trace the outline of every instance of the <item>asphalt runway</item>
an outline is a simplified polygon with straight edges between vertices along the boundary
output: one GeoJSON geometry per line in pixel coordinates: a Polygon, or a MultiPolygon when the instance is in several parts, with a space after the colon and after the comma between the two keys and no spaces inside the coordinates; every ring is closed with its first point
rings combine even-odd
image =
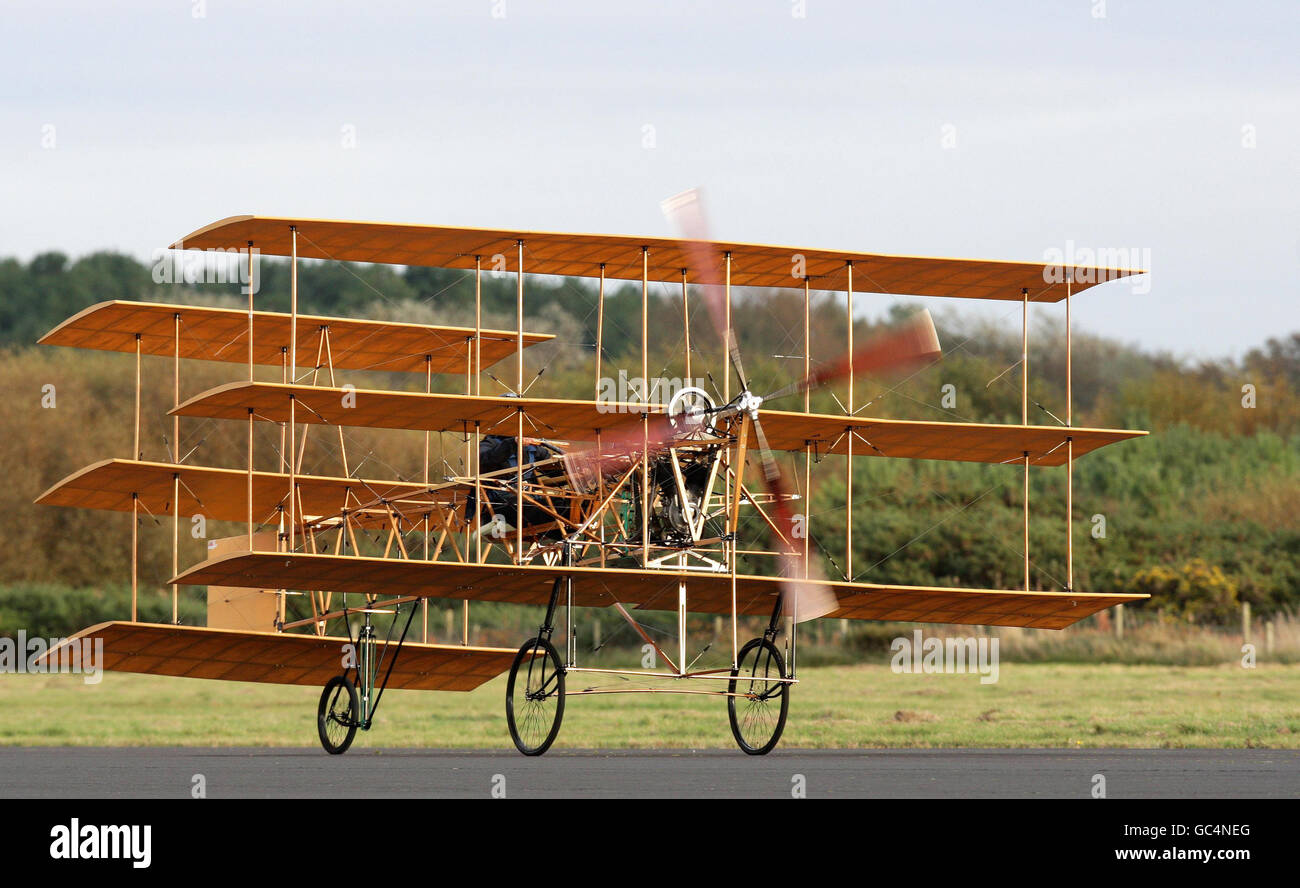
{"type": "Polygon", "coordinates": [[[801,788],[808,798],[1088,798],[1103,775],[1107,798],[1233,798],[1300,797],[1300,750],[778,750],[762,758],[724,750],[593,751],[556,749],[535,760],[502,750],[355,749],[335,758],[317,749],[0,747],[0,796],[11,798],[83,798],[190,797],[199,774],[208,798],[401,797],[487,798],[502,793],[508,798],[549,797],[753,797],[788,798],[801,788]]]}

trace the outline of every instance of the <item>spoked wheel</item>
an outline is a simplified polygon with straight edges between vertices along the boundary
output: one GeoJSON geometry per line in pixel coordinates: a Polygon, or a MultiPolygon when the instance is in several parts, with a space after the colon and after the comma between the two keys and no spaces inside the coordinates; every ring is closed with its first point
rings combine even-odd
{"type": "Polygon", "coordinates": [[[739,652],[737,666],[728,685],[728,713],[733,734],[741,750],[751,755],[764,755],[776,746],[783,731],[788,711],[790,683],[778,680],[787,678],[781,653],[774,643],[765,638],[756,638],[747,643],[739,652]]]}
{"type": "Polygon", "coordinates": [[[550,747],[558,733],[563,716],[565,701],[565,677],[563,665],[553,645],[546,639],[538,637],[527,641],[519,650],[510,671],[506,693],[506,713],[512,739],[520,752],[529,756],[540,756],[550,747]]]}
{"type": "Polygon", "coordinates": [[[342,754],[349,748],[356,734],[359,709],[358,696],[354,685],[345,675],[332,677],[327,683],[321,695],[318,710],[318,732],[323,748],[330,754],[342,754]]]}

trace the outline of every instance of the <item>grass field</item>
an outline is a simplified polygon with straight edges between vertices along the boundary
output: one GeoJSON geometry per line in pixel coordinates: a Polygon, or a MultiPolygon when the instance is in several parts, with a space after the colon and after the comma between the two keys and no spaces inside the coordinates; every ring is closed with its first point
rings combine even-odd
{"type": "MultiPolygon", "coordinates": [[[[1004,663],[997,684],[981,685],[977,675],[913,675],[892,673],[886,665],[802,668],[792,699],[783,747],[1300,747],[1300,665],[1193,667],[1004,663]]],[[[7,716],[0,725],[0,745],[128,745],[307,746],[316,744],[317,689],[106,673],[100,685],[87,685],[76,675],[0,675],[0,698],[7,716]]],[[[570,698],[557,747],[732,747],[724,700],[714,697],[634,694],[570,698]]],[[[509,747],[503,708],[504,677],[468,694],[393,691],[384,699],[374,730],[357,736],[356,747],[509,747]]]]}

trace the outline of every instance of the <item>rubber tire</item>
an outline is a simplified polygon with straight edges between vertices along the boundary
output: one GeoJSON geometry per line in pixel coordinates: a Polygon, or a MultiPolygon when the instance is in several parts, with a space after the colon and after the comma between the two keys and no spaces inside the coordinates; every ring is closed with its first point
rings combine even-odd
{"type": "MultiPolygon", "coordinates": [[[[751,746],[744,738],[737,722],[736,702],[739,698],[735,696],[738,681],[745,681],[738,676],[738,669],[732,669],[732,678],[728,685],[728,714],[733,736],[741,750],[750,755],[765,755],[775,747],[783,732],[788,715],[790,683],[782,683],[780,693],[781,701],[778,721],[771,737],[760,747],[751,746]]],[[[765,638],[755,638],[742,647],[737,658],[738,665],[744,665],[747,652],[756,647],[766,647],[772,656],[781,678],[788,677],[785,671],[783,658],[778,648],[770,641],[765,638]]]]}
{"type": "Polygon", "coordinates": [[[506,691],[506,714],[511,737],[517,749],[526,756],[540,756],[548,750],[558,734],[563,717],[565,702],[565,674],[563,665],[556,650],[549,640],[536,637],[524,643],[517,653],[510,671],[506,691]],[[557,704],[553,723],[544,741],[536,747],[530,747],[520,738],[515,720],[513,695],[517,676],[522,666],[526,667],[527,662],[535,657],[534,651],[539,647],[545,649],[544,657],[550,660],[557,673],[557,704]]]}
{"type": "Polygon", "coordinates": [[[323,689],[318,707],[318,733],[322,746],[328,754],[337,755],[346,752],[352,743],[357,731],[356,716],[359,711],[359,701],[355,685],[344,675],[331,677],[323,689]],[[349,727],[345,739],[336,746],[329,737],[326,729],[330,706],[334,691],[340,684],[347,693],[349,702],[349,713],[353,722],[349,727]]]}

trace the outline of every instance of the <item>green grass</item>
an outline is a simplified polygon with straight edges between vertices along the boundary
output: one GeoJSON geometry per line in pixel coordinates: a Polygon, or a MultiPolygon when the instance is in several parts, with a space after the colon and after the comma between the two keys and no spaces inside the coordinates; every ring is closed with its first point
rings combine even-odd
{"type": "MultiPolygon", "coordinates": [[[[1256,668],[1003,663],[997,684],[980,685],[977,675],[909,675],[893,673],[884,665],[803,668],[793,694],[783,747],[834,748],[875,747],[1300,747],[1300,666],[1264,664],[1256,668]]],[[[1,745],[123,745],[314,746],[317,689],[106,673],[100,685],[85,685],[78,675],[0,675],[0,696],[6,716],[0,727],[1,745]]],[[[725,701],[710,696],[634,694],[570,697],[557,746],[616,748],[731,748],[725,701]]],[[[504,677],[467,694],[394,691],[386,696],[373,731],[359,734],[355,747],[510,747],[503,709],[504,677]]]]}

